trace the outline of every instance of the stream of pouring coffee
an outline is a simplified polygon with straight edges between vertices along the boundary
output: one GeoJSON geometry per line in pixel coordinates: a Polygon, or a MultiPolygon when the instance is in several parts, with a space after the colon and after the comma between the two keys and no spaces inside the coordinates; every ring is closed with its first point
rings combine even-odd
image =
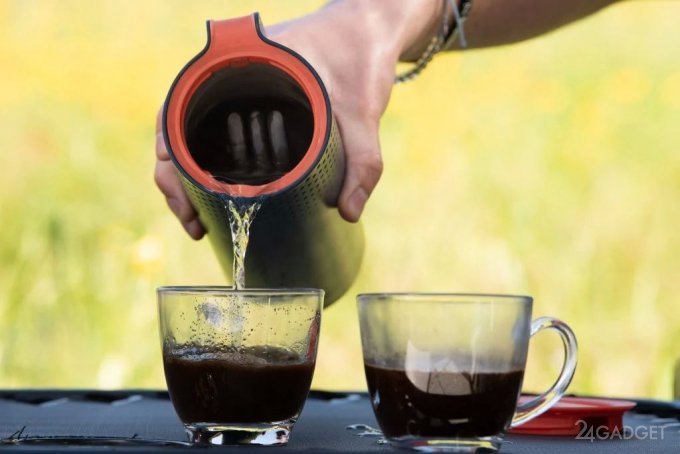
{"type": "MultiPolygon", "coordinates": [[[[232,112],[228,117],[228,125],[231,149],[234,154],[233,158],[237,168],[248,167],[250,160],[251,176],[270,177],[290,170],[290,158],[283,117],[281,111],[275,110],[269,114],[265,125],[264,114],[258,110],[250,113],[250,123],[249,130],[252,135],[250,142],[252,149],[248,151],[245,139],[246,133],[244,126],[245,122],[238,113],[232,112]]],[[[236,290],[244,289],[246,284],[245,279],[245,260],[249,237],[250,227],[261,205],[257,200],[233,199],[225,196],[223,200],[228,216],[233,246],[233,281],[236,290]]]]}
{"type": "Polygon", "coordinates": [[[225,205],[228,215],[233,245],[233,281],[236,290],[244,289],[246,284],[245,279],[245,260],[247,248],[249,240],[249,233],[250,227],[262,203],[255,201],[238,201],[231,199],[227,199],[225,205]]]}

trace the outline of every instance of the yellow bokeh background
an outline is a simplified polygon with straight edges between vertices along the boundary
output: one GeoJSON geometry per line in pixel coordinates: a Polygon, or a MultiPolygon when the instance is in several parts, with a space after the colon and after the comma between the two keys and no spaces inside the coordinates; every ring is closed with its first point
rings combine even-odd
{"type": "MultiPolygon", "coordinates": [[[[348,294],[325,312],[314,387],[324,389],[364,389],[364,382],[354,294],[367,291],[447,291],[523,293],[535,296],[534,315],[550,314],[570,322],[580,340],[579,366],[571,392],[620,396],[671,397],[673,364],[680,355],[680,149],[680,26],[680,3],[672,1],[624,2],[576,24],[523,44],[441,56],[415,81],[395,89],[380,129],[386,171],[363,217],[367,244],[360,276],[348,294]]],[[[0,274],[0,387],[164,387],[156,322],[155,287],[166,284],[226,284],[208,242],[192,243],[172,216],[153,183],[155,115],[175,74],[205,43],[204,19],[229,17],[259,10],[267,24],[317,9],[321,1],[197,1],[163,0],[31,1],[0,1],[0,274]]],[[[537,391],[547,386],[559,369],[562,352],[557,340],[547,333],[534,340],[525,388],[537,391]]]]}

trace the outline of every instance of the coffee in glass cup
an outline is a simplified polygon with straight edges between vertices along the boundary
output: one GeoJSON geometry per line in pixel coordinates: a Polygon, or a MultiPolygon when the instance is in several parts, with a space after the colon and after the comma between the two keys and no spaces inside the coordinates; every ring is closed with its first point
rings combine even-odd
{"type": "Polygon", "coordinates": [[[504,433],[508,428],[525,422],[548,410],[562,396],[573,376],[576,365],[576,339],[570,328],[558,319],[544,317],[531,321],[532,298],[524,296],[472,294],[413,294],[366,294],[358,296],[359,313],[365,370],[372,406],[383,434],[393,446],[431,452],[470,452],[499,450],[504,433]],[[528,350],[529,338],[541,329],[554,328],[561,336],[565,346],[566,356],[564,366],[558,380],[548,391],[526,403],[518,405],[528,350]]]}
{"type": "Polygon", "coordinates": [[[310,388],[315,364],[321,313],[323,305],[323,291],[312,289],[286,289],[278,290],[260,289],[234,290],[229,287],[160,287],[158,291],[159,316],[165,375],[172,403],[192,442],[207,444],[243,444],[276,445],[286,444],[293,427],[301,411],[310,388]]]}

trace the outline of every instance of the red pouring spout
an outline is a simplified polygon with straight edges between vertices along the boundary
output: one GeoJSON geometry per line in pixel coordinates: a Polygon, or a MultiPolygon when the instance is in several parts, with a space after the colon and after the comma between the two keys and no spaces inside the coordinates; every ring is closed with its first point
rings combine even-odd
{"type": "Polygon", "coordinates": [[[185,67],[176,80],[167,101],[164,117],[165,133],[169,152],[186,177],[209,190],[241,197],[254,197],[272,194],[300,182],[318,161],[330,128],[330,107],[322,82],[311,66],[291,51],[269,40],[264,36],[258,14],[250,16],[220,21],[208,21],[208,42],[204,51],[185,67]],[[231,184],[220,181],[196,162],[187,142],[187,122],[191,120],[188,116],[206,114],[199,108],[208,109],[215,106],[193,98],[201,87],[210,82],[210,78],[218,78],[223,70],[222,84],[231,83],[234,91],[226,92],[219,90],[220,84],[214,80],[212,91],[200,94],[204,97],[232,95],[236,101],[245,84],[252,84],[259,71],[262,78],[260,89],[266,97],[267,88],[275,81],[265,79],[287,76],[304,94],[313,118],[313,129],[308,146],[295,166],[279,178],[263,185],[231,184]],[[199,105],[191,106],[192,100],[199,105]],[[260,70],[247,71],[255,67],[260,70]]]}

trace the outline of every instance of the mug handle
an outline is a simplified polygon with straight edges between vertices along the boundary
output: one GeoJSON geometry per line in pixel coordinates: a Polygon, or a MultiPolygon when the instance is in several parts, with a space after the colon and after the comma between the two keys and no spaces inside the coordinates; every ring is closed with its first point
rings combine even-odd
{"type": "Polygon", "coordinates": [[[542,414],[552,407],[563,395],[570,383],[574,375],[577,363],[577,343],[575,335],[569,326],[560,320],[552,317],[540,317],[532,322],[530,334],[531,337],[544,329],[554,329],[559,333],[564,345],[565,359],[561,372],[556,382],[547,391],[525,403],[518,405],[515,414],[509,428],[516,427],[533,419],[542,414]]]}

